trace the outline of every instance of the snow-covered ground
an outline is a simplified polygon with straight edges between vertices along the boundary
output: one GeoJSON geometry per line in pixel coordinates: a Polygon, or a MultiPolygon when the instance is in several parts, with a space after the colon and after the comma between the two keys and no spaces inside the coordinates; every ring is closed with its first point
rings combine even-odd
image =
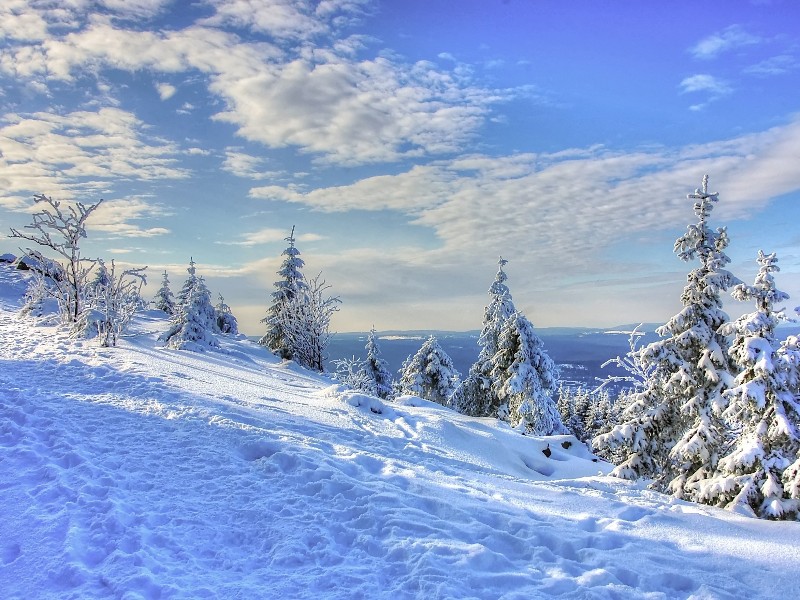
{"type": "Polygon", "coordinates": [[[340,390],[328,379],[282,364],[246,340],[227,341],[219,352],[200,354],[162,349],[155,339],[167,324],[154,313],[143,316],[117,349],[101,349],[93,342],[71,340],[55,328],[20,321],[15,313],[24,286],[18,273],[0,263],[0,599],[71,598],[425,598],[796,598],[800,587],[800,523],[767,522],[678,501],[602,474],[609,471],[571,437],[531,438],[521,436],[494,421],[468,418],[418,399],[389,403],[340,390]]]}

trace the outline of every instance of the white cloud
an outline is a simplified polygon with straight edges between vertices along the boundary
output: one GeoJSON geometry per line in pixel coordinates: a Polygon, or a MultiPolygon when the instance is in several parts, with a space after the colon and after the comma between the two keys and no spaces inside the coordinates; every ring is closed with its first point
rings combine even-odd
{"type": "Polygon", "coordinates": [[[411,214],[422,208],[442,202],[455,191],[451,184],[455,176],[440,167],[434,166],[415,166],[408,172],[398,175],[383,175],[367,178],[350,185],[318,189],[304,192],[302,187],[293,184],[286,186],[273,185],[254,188],[250,191],[251,197],[300,203],[312,206],[316,209],[328,212],[339,212],[351,210],[396,210],[411,214]]]}
{"type": "Polygon", "coordinates": [[[723,80],[708,74],[696,74],[682,80],[679,85],[681,89],[682,93],[705,92],[711,93],[715,96],[722,96],[730,93],[732,89],[728,83],[723,80]]]}
{"type": "MultiPolygon", "coordinates": [[[[265,228],[254,232],[247,233],[242,235],[240,240],[236,241],[218,242],[224,245],[253,246],[276,243],[285,241],[289,233],[286,229],[269,228],[265,228]]],[[[306,233],[295,236],[296,241],[301,243],[308,242],[313,242],[325,239],[325,237],[314,233],[306,233]]]]}
{"type": "Polygon", "coordinates": [[[177,92],[177,88],[171,84],[165,83],[160,83],[156,86],[161,100],[166,100],[172,97],[177,92]]]}
{"type": "Polygon", "coordinates": [[[178,148],[168,143],[148,140],[143,132],[144,126],[133,114],[115,108],[105,108],[95,112],[78,111],[62,115],[50,112],[41,112],[27,115],[10,113],[0,117],[0,187],[3,197],[41,193],[61,198],[71,198],[78,194],[92,194],[107,188],[109,182],[133,178],[139,180],[180,179],[187,176],[187,172],[175,165],[178,148]]]}
{"type": "Polygon", "coordinates": [[[105,200],[90,216],[87,224],[93,232],[101,232],[112,238],[120,237],[141,238],[148,238],[168,234],[170,230],[163,227],[143,227],[136,222],[145,220],[158,221],[171,213],[160,204],[148,201],[140,197],[130,197],[132,198],[105,200]]]}
{"type": "Polygon", "coordinates": [[[248,29],[269,34],[278,38],[306,39],[323,34],[328,31],[325,21],[318,18],[314,13],[313,4],[305,1],[285,0],[210,0],[215,9],[215,14],[205,19],[202,23],[211,26],[229,26],[248,29]]]}
{"type": "Polygon", "coordinates": [[[218,115],[218,119],[237,125],[239,136],[274,147],[295,146],[306,152],[321,154],[328,161],[344,165],[397,160],[403,157],[456,151],[470,139],[487,116],[489,104],[497,98],[489,91],[465,87],[451,75],[436,70],[426,63],[401,65],[384,58],[355,62],[333,56],[316,53],[314,60],[302,58],[253,77],[227,81],[225,87],[214,84],[212,88],[227,96],[230,109],[218,115]]]}
{"type": "Polygon", "coordinates": [[[265,179],[268,175],[263,169],[265,161],[261,158],[244,153],[235,148],[227,148],[225,151],[225,158],[222,165],[222,169],[239,177],[251,179],[265,179]]]}
{"type": "Polygon", "coordinates": [[[114,13],[117,17],[130,18],[138,20],[145,18],[150,18],[156,16],[164,10],[164,8],[173,2],[173,0],[99,0],[98,3],[114,13]]]}
{"type": "Polygon", "coordinates": [[[0,7],[0,39],[7,38],[18,40],[39,41],[46,39],[48,35],[48,28],[46,19],[38,12],[31,10],[26,0],[5,0],[0,7]]]}
{"type": "Polygon", "coordinates": [[[696,58],[701,59],[711,59],[716,57],[721,54],[737,48],[761,43],[762,39],[757,36],[750,34],[738,25],[732,25],[721,32],[715,33],[703,39],[688,51],[696,58]]]}
{"type": "MultiPolygon", "coordinates": [[[[361,60],[332,49],[299,45],[296,56],[288,59],[283,49],[267,42],[244,42],[236,35],[210,27],[245,18],[247,26],[285,29],[281,24],[252,22],[262,17],[248,13],[255,7],[289,7],[286,2],[221,2],[218,14],[200,26],[195,25],[181,30],[160,32],[129,30],[114,25],[108,17],[94,16],[86,29],[48,38],[38,46],[20,42],[0,51],[0,72],[42,85],[53,80],[72,82],[77,73],[101,73],[106,67],[132,71],[147,70],[157,74],[198,71],[208,76],[209,90],[224,101],[226,107],[214,118],[235,125],[241,137],[274,148],[295,147],[329,162],[352,165],[455,152],[471,140],[489,115],[491,104],[511,96],[516,92],[488,90],[469,84],[469,73],[461,69],[448,73],[425,61],[407,65],[396,58],[379,57],[361,60]]],[[[349,3],[329,3],[322,13],[346,9],[349,3]]],[[[312,15],[307,9],[304,18],[317,19],[320,8],[312,15]]],[[[162,98],[172,91],[162,84],[162,98]]],[[[279,14],[263,18],[278,19],[279,14]]]]}
{"type": "Polygon", "coordinates": [[[762,61],[747,68],[743,71],[747,74],[759,76],[773,76],[785,74],[800,68],[800,62],[796,57],[789,55],[778,55],[762,61]]]}

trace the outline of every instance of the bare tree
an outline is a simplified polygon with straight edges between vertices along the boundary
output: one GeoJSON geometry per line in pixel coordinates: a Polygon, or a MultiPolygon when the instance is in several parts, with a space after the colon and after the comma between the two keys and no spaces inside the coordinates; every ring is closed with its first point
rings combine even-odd
{"type": "Polygon", "coordinates": [[[322,372],[331,335],[329,329],[332,316],[339,309],[340,297],[325,297],[325,293],[330,287],[319,275],[310,281],[304,294],[295,296],[288,302],[281,306],[274,319],[284,333],[288,348],[291,352],[292,360],[307,368],[322,372]]]}
{"type": "MultiPolygon", "coordinates": [[[[70,204],[63,211],[60,202],[44,195],[34,195],[34,201],[42,210],[33,214],[33,223],[24,227],[34,233],[22,232],[12,227],[10,237],[23,239],[52,250],[62,257],[66,263],[63,267],[63,277],[51,279],[59,303],[62,319],[68,325],[78,320],[82,310],[82,296],[87,276],[96,261],[82,258],[79,245],[81,238],[87,238],[85,226],[87,219],[103,200],[93,205],[87,206],[81,203],[70,204]]],[[[35,259],[42,265],[51,262],[37,250],[27,249],[27,254],[35,259]]]]}

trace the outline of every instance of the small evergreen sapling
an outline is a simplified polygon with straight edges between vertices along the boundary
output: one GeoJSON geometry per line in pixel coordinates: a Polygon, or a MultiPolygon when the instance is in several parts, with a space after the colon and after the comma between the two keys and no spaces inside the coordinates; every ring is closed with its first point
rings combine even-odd
{"type": "Polygon", "coordinates": [[[182,350],[203,351],[207,349],[219,347],[219,343],[213,333],[216,327],[214,308],[211,303],[210,294],[202,278],[197,278],[195,285],[189,288],[188,295],[183,303],[179,305],[170,327],[160,338],[167,347],[182,350]]]}
{"type": "Polygon", "coordinates": [[[365,349],[367,352],[367,356],[364,367],[366,375],[375,382],[374,386],[376,395],[384,400],[392,397],[392,376],[388,368],[388,363],[382,358],[380,349],[373,326],[368,335],[365,349]]]}
{"type": "Polygon", "coordinates": [[[375,387],[375,380],[367,374],[364,361],[360,360],[354,356],[349,359],[338,359],[333,361],[335,369],[334,378],[344,385],[354,390],[373,396],[377,395],[375,387]]]}
{"type": "Polygon", "coordinates": [[[397,393],[415,395],[442,405],[449,406],[451,397],[458,385],[460,375],[453,364],[452,360],[442,348],[434,336],[430,336],[418,351],[404,362],[397,385],[397,393]]]}
{"type": "Polygon", "coordinates": [[[160,310],[169,315],[173,315],[176,310],[176,305],[174,296],[170,288],[170,283],[167,272],[165,269],[162,279],[162,285],[156,293],[154,300],[154,306],[156,310],[160,310]]]}
{"type": "Polygon", "coordinates": [[[222,294],[219,294],[218,303],[214,306],[215,316],[216,331],[223,334],[238,335],[238,322],[231,309],[225,302],[222,294]]]}

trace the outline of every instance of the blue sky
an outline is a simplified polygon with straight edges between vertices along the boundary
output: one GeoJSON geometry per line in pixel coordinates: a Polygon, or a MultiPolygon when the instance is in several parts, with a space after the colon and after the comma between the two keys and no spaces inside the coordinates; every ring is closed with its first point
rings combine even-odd
{"type": "MultiPolygon", "coordinates": [[[[93,218],[84,253],[149,268],[151,296],[166,268],[177,291],[191,255],[215,294],[221,291],[247,333],[258,335],[288,232],[294,224],[309,277],[320,272],[344,302],[334,324],[338,330],[393,329],[478,329],[499,254],[508,259],[509,283],[516,303],[538,326],[603,326],[642,321],[663,322],[679,309],[679,297],[689,268],[672,254],[673,242],[694,219],[689,194],[709,172],[711,189],[721,194],[711,225],[729,227],[733,273],[752,283],[757,249],[778,253],[782,270],[776,281],[800,305],[800,99],[800,7],[793,1],[641,2],[629,1],[369,0],[100,0],[6,0],[0,7],[0,223],[4,232],[29,222],[34,192],[90,203],[106,199],[93,218]]],[[[751,309],[731,301],[732,316],[751,309]]],[[[5,240],[6,251],[16,251],[15,240],[5,240]]]]}

